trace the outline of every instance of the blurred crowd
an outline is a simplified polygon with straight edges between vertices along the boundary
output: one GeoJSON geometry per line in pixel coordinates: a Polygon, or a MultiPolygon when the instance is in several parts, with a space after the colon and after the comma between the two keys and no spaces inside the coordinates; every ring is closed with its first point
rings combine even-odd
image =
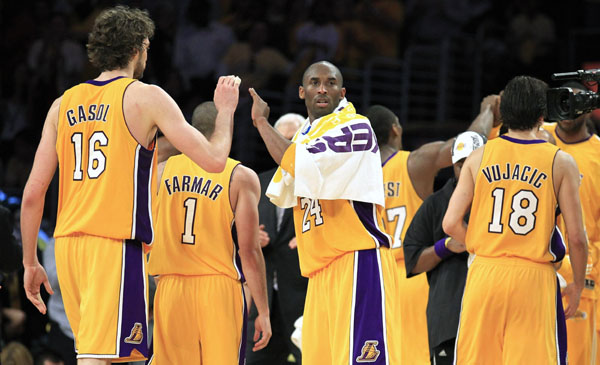
{"type": "MultiPolygon", "coordinates": [[[[42,315],[25,299],[22,287],[18,213],[21,193],[29,173],[47,110],[55,98],[75,84],[96,77],[98,73],[87,60],[85,44],[95,18],[101,10],[117,3],[148,9],[157,27],[151,43],[143,82],[160,85],[175,99],[189,121],[194,107],[211,98],[218,75],[236,74],[242,78],[240,101],[236,117],[232,156],[259,173],[274,166],[251,123],[248,87],[258,89],[268,99],[269,91],[297,90],[301,75],[308,65],[319,60],[328,60],[343,68],[363,69],[371,58],[383,57],[401,60],[409,45],[435,43],[449,36],[461,34],[481,35],[487,56],[483,61],[483,91],[497,92],[514,74],[526,74],[548,80],[551,72],[574,71],[586,60],[600,59],[597,55],[588,55],[588,59],[572,59],[566,46],[570,30],[592,28],[597,20],[592,15],[600,10],[600,2],[583,0],[551,4],[537,0],[492,1],[442,0],[180,0],[169,1],[149,0],[117,1],[107,0],[40,0],[36,1],[3,1],[0,5],[0,68],[0,200],[2,204],[0,289],[0,345],[5,349],[1,363],[5,363],[4,353],[23,354],[29,363],[50,364],[71,363],[68,324],[61,323],[65,313],[42,315]],[[52,344],[52,339],[60,339],[61,344],[52,344]]],[[[40,257],[51,261],[53,219],[57,206],[48,204],[39,240],[40,257]]],[[[437,138],[436,131],[430,131],[432,140],[437,138]]],[[[352,101],[351,89],[347,97],[352,101]]]]}

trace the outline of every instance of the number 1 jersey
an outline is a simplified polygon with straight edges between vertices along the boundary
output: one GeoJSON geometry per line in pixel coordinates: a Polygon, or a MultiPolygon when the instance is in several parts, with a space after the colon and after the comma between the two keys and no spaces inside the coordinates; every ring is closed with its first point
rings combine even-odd
{"type": "Polygon", "coordinates": [[[156,226],[156,242],[150,254],[149,271],[150,275],[224,275],[236,280],[244,281],[237,244],[234,240],[232,232],[234,216],[230,201],[230,182],[235,168],[240,162],[228,157],[224,171],[219,173],[208,173],[186,156],[178,155],[168,159],[161,178],[158,197],[158,210],[156,226]]]}
{"type": "Polygon", "coordinates": [[[477,171],[473,200],[466,238],[466,246],[468,251],[482,257],[518,257],[541,263],[555,261],[564,255],[564,247],[551,247],[550,238],[555,226],[555,215],[557,204],[553,180],[553,163],[559,148],[542,140],[522,140],[505,136],[501,136],[490,141],[485,145],[481,163],[477,171]]]}
{"type": "Polygon", "coordinates": [[[152,213],[152,197],[156,195],[155,173],[156,165],[154,141],[150,151],[140,145],[131,134],[126,123],[123,110],[123,101],[125,90],[135,79],[118,77],[104,81],[91,80],[75,86],[64,93],[60,104],[57,134],[56,148],[59,164],[59,188],[57,222],[54,237],[68,236],[75,234],[85,234],[117,239],[135,239],[149,244],[153,242],[152,213]]]}

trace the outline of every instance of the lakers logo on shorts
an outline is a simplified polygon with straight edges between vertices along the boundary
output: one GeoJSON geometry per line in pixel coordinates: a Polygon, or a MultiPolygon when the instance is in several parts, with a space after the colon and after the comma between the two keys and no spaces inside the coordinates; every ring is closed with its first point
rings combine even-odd
{"type": "Polygon", "coordinates": [[[130,336],[124,339],[125,344],[126,343],[135,344],[139,344],[142,342],[143,338],[142,324],[138,322],[136,322],[131,330],[130,336]]]}
{"type": "Polygon", "coordinates": [[[365,342],[362,348],[360,356],[356,358],[356,362],[361,363],[368,363],[376,361],[380,353],[376,346],[378,345],[378,341],[374,340],[365,341],[365,342]]]}

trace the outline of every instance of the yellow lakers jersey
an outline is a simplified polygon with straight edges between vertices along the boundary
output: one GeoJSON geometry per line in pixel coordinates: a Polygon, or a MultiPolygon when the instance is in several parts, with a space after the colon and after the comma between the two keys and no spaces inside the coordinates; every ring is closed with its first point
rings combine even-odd
{"type": "Polygon", "coordinates": [[[600,243],[600,203],[600,190],[597,188],[600,187],[600,138],[594,134],[584,140],[572,143],[567,143],[561,140],[556,132],[557,124],[553,123],[551,124],[544,124],[544,128],[553,135],[559,148],[565,152],[569,153],[575,160],[581,174],[581,185],[579,190],[581,199],[582,210],[584,217],[585,225],[589,241],[600,243]]]}
{"type": "Polygon", "coordinates": [[[243,280],[237,245],[232,238],[232,228],[234,221],[234,213],[231,206],[229,194],[231,177],[235,168],[240,162],[228,158],[224,171],[220,173],[208,173],[183,154],[168,158],[161,180],[158,196],[158,209],[156,225],[156,241],[150,255],[149,272],[153,275],[175,274],[182,275],[225,275],[237,280],[243,280]]]}
{"type": "Polygon", "coordinates": [[[558,147],[541,140],[520,140],[503,135],[490,141],[485,145],[481,163],[477,172],[473,199],[466,237],[466,246],[468,251],[482,257],[519,257],[538,262],[550,262],[556,260],[559,254],[558,247],[550,247],[550,238],[555,225],[555,216],[557,201],[554,190],[552,169],[554,160],[558,147]]]}
{"type": "Polygon", "coordinates": [[[298,198],[298,203],[293,209],[295,230],[298,243],[298,250],[300,266],[302,275],[307,277],[330,264],[334,260],[345,253],[360,250],[371,249],[382,246],[391,247],[391,238],[384,231],[380,225],[377,217],[381,215],[383,207],[370,203],[345,200],[328,200],[304,198],[298,198]]]}
{"type": "Polygon", "coordinates": [[[137,239],[148,244],[153,242],[152,215],[152,198],[156,193],[155,175],[156,165],[154,142],[151,151],[140,145],[130,133],[123,114],[123,99],[126,88],[136,80],[123,77],[119,77],[106,81],[87,81],[66,91],[61,100],[58,123],[56,148],[59,164],[59,184],[58,211],[55,236],[60,237],[80,233],[118,239],[137,239]]]}
{"type": "Polygon", "coordinates": [[[385,209],[382,219],[386,233],[393,237],[393,252],[396,260],[404,259],[404,254],[402,246],[402,242],[409,226],[413,218],[423,201],[418,195],[413,186],[408,173],[407,162],[410,151],[399,151],[387,159],[383,164],[384,194],[385,192],[385,209]]]}

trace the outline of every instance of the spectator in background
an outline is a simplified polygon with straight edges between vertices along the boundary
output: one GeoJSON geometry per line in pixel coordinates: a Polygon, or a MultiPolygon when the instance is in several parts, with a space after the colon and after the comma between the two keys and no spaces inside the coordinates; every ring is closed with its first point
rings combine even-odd
{"type": "Polygon", "coordinates": [[[67,365],[71,362],[65,362],[61,356],[56,352],[50,349],[43,349],[35,355],[35,360],[34,365],[67,365]]]}
{"type": "Polygon", "coordinates": [[[4,348],[0,356],[0,364],[7,365],[32,365],[34,364],[32,355],[28,349],[22,344],[18,342],[11,342],[4,348]]]}
{"type": "Polygon", "coordinates": [[[253,25],[248,35],[246,41],[236,42],[230,46],[221,62],[219,70],[219,75],[226,75],[233,74],[239,76],[242,80],[240,87],[240,93],[251,87],[258,89],[268,88],[271,82],[275,77],[289,74],[293,66],[292,62],[285,57],[279,50],[268,46],[269,29],[266,23],[260,22],[253,25]]]}
{"type": "Polygon", "coordinates": [[[210,1],[206,0],[189,1],[184,23],[180,24],[175,37],[173,65],[178,69],[182,77],[184,87],[187,91],[199,95],[205,100],[212,100],[218,64],[227,50],[236,39],[231,27],[210,19],[210,14],[212,6],[210,1]]]}

